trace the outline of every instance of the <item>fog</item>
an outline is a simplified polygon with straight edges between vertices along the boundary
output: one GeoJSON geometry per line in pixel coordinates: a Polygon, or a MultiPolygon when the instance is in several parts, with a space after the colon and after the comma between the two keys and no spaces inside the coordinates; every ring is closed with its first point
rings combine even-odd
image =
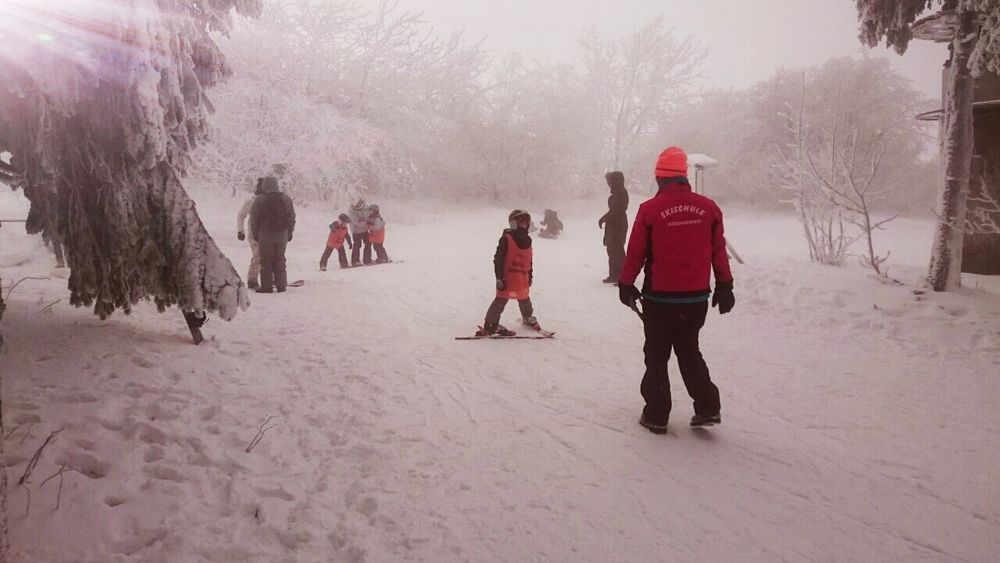
{"type": "Polygon", "coordinates": [[[938,107],[939,69],[946,53],[940,46],[914,42],[905,57],[888,50],[863,48],[858,40],[856,9],[848,2],[631,2],[627,11],[612,2],[512,2],[484,9],[480,4],[440,0],[331,2],[266,3],[263,17],[240,20],[231,37],[218,40],[234,71],[232,79],[213,90],[215,141],[198,155],[197,176],[230,193],[249,190],[260,173],[279,173],[297,201],[322,201],[341,208],[353,191],[377,197],[428,197],[519,205],[603,196],[605,171],[622,170],[630,188],[644,194],[652,190],[651,166],[657,154],[670,144],[710,156],[720,163],[704,177],[713,195],[726,201],[787,210],[788,193],[779,168],[790,143],[793,108],[803,107],[804,144],[817,155],[826,151],[828,133],[848,122],[860,137],[879,134],[889,156],[875,184],[877,208],[927,213],[933,204],[934,130],[912,119],[917,113],[938,107]]]}
{"type": "MultiPolygon", "coordinates": [[[[690,35],[711,49],[702,66],[703,84],[709,86],[744,88],[767,78],[779,68],[809,66],[835,56],[860,56],[862,52],[889,59],[893,67],[927,95],[939,97],[942,65],[947,55],[946,46],[929,42],[913,42],[904,57],[884,48],[869,51],[857,42],[857,13],[852,1],[834,2],[823,0],[631,0],[626,3],[607,0],[576,2],[569,0],[511,0],[484,8],[481,3],[458,0],[407,0],[399,4],[405,9],[421,12],[428,23],[443,33],[464,32],[469,40],[484,40],[484,45],[496,52],[518,52],[529,58],[568,61],[580,60],[580,51],[577,42],[583,29],[594,25],[609,34],[624,35],[658,16],[664,16],[666,25],[683,34],[690,35]]],[[[372,8],[378,5],[378,0],[365,0],[363,4],[372,8]]]]}

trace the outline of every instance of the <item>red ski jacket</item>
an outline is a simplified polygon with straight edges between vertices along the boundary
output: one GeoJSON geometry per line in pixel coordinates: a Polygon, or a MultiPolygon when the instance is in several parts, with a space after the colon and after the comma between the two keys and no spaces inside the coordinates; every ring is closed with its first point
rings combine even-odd
{"type": "Polygon", "coordinates": [[[626,258],[619,277],[620,283],[634,285],[640,271],[645,268],[644,295],[654,298],[696,298],[710,294],[710,270],[714,270],[716,283],[730,283],[733,279],[726,250],[722,212],[712,199],[693,192],[687,182],[675,182],[661,188],[655,196],[641,204],[638,210],[628,244],[626,258]]]}

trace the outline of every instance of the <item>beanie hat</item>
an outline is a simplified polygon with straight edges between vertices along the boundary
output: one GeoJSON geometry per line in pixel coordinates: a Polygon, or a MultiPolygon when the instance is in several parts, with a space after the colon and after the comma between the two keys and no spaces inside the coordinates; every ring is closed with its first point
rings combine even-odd
{"type": "Polygon", "coordinates": [[[613,171],[605,173],[605,178],[608,186],[614,190],[617,189],[624,189],[625,185],[625,179],[623,173],[619,171],[613,171]]]}
{"type": "Polygon", "coordinates": [[[687,155],[680,147],[671,146],[662,151],[659,156],[655,167],[654,176],[658,178],[665,177],[686,177],[688,172],[687,155]]]}
{"type": "Polygon", "coordinates": [[[349,223],[351,222],[350,218],[347,214],[343,213],[340,213],[338,219],[342,223],[349,223]]]}
{"type": "Polygon", "coordinates": [[[279,192],[279,184],[277,178],[273,176],[267,176],[262,179],[261,186],[261,192],[266,193],[279,192]]]}

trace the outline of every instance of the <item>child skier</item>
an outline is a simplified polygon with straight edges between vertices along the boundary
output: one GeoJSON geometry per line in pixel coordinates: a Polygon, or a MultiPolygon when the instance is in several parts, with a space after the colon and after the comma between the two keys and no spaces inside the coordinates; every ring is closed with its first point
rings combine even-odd
{"type": "Polygon", "coordinates": [[[542,330],[533,314],[533,308],[529,295],[530,287],[533,281],[532,240],[528,232],[531,222],[530,213],[517,209],[510,213],[508,219],[510,228],[504,230],[498,244],[494,259],[494,267],[496,279],[496,297],[487,310],[484,325],[475,336],[514,336],[516,333],[499,324],[502,313],[509,299],[517,299],[524,324],[537,331],[542,330]]]}
{"type": "Polygon", "coordinates": [[[338,220],[330,224],[330,230],[325,249],[320,261],[320,271],[326,271],[328,259],[332,254],[335,249],[338,253],[339,262],[341,268],[350,268],[344,246],[345,241],[350,249],[354,247],[347,229],[351,221],[350,217],[343,213],[339,215],[338,220]]]}
{"type": "Polygon", "coordinates": [[[375,264],[390,262],[384,246],[385,234],[385,222],[380,213],[380,207],[376,204],[368,204],[368,239],[372,244],[376,253],[376,257],[375,264]]]}

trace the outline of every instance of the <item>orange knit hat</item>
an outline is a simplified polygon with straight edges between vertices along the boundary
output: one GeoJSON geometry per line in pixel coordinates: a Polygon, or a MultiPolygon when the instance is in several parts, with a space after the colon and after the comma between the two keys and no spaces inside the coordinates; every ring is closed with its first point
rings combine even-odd
{"type": "Polygon", "coordinates": [[[654,174],[656,178],[665,177],[686,177],[688,172],[687,155],[680,147],[671,146],[662,151],[658,158],[656,165],[654,174]]]}

